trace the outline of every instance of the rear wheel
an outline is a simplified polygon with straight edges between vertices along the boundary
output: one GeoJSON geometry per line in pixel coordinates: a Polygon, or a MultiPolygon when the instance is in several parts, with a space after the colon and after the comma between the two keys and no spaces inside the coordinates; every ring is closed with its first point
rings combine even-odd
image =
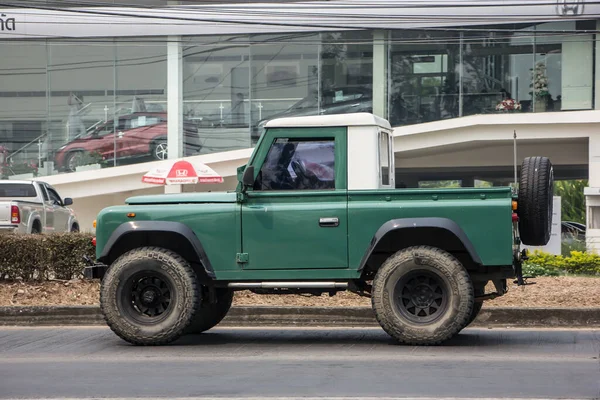
{"type": "MultiPolygon", "coordinates": [[[[483,304],[483,301],[475,301],[473,307],[471,314],[470,314],[466,324],[465,327],[469,326],[476,318],[480,312],[482,308],[483,304]]],[[[482,286],[475,285],[474,288],[474,293],[475,297],[481,296],[484,295],[485,291],[485,286],[486,285],[482,286]]]]}
{"type": "Polygon", "coordinates": [[[143,247],[126,253],[117,259],[108,270],[101,283],[100,298],[101,309],[110,328],[119,336],[130,343],[138,345],[159,345],[171,342],[180,337],[193,319],[199,304],[199,298],[195,273],[187,261],[172,251],[155,247],[143,247]]]}
{"type": "Polygon", "coordinates": [[[389,258],[378,271],[373,282],[372,303],[377,320],[385,331],[401,343],[416,345],[429,345],[438,344],[452,337],[465,326],[472,312],[474,300],[473,288],[469,275],[461,263],[452,255],[440,249],[426,246],[419,246],[401,250],[389,258]]]}
{"type": "Polygon", "coordinates": [[[31,234],[40,234],[41,232],[41,225],[39,221],[37,220],[35,221],[34,222],[31,230],[31,234]]]}
{"type": "Polygon", "coordinates": [[[188,328],[185,333],[198,334],[208,330],[220,323],[230,310],[233,298],[233,291],[226,288],[216,288],[216,303],[210,303],[208,298],[203,299],[202,303],[188,328]]]}
{"type": "Polygon", "coordinates": [[[553,171],[553,167],[549,159],[545,157],[527,157],[522,163],[519,187],[519,199],[517,212],[519,217],[519,231],[522,242],[527,245],[534,246],[542,246],[547,244],[550,238],[553,210],[553,186],[554,182],[553,171]]]}

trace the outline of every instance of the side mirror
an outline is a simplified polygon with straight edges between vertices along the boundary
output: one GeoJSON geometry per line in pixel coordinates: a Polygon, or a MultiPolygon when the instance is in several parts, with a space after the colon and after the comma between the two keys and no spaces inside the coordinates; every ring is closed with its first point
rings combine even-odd
{"type": "Polygon", "coordinates": [[[73,202],[72,198],[64,198],[63,203],[64,206],[68,206],[73,204],[73,202]]]}
{"type": "Polygon", "coordinates": [[[246,187],[253,186],[254,184],[254,166],[247,166],[244,171],[244,173],[242,179],[242,184],[246,187]]]}

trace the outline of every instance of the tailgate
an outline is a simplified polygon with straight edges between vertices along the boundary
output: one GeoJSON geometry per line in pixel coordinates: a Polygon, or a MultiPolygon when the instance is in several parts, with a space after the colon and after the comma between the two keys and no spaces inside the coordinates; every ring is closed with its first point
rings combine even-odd
{"type": "Polygon", "coordinates": [[[0,224],[10,223],[11,215],[11,203],[9,202],[0,202],[0,224]]]}

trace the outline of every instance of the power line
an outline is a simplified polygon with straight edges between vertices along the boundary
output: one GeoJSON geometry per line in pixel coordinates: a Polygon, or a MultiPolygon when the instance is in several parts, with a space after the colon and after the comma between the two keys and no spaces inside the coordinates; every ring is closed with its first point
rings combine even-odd
{"type": "MultiPolygon", "coordinates": [[[[124,17],[138,19],[156,19],[163,21],[207,22],[240,25],[278,26],[330,29],[334,28],[347,29],[357,29],[356,26],[343,25],[333,23],[339,18],[339,14],[315,13],[302,12],[299,16],[303,18],[310,17],[314,19],[323,20],[319,23],[294,22],[277,22],[238,20],[218,18],[214,14],[234,16],[247,19],[249,15],[267,17],[281,16],[290,11],[290,7],[282,7],[278,4],[283,14],[277,11],[276,7],[268,11],[256,10],[252,8],[246,8],[238,10],[229,10],[224,8],[190,7],[184,9],[187,15],[195,15],[204,16],[205,18],[161,15],[152,15],[153,10],[162,13],[164,9],[149,8],[149,13],[141,15],[132,13],[103,10],[81,9],[68,9],[35,5],[32,9],[101,16],[124,17]],[[325,19],[330,18],[334,20],[329,22],[325,19]],[[213,15],[210,19],[205,17],[208,15],[213,15]]],[[[517,19],[521,21],[535,22],[550,17],[544,14],[534,15],[527,15],[513,14],[501,16],[488,15],[484,17],[480,16],[475,17],[455,14],[442,16],[438,15],[424,14],[402,16],[351,14],[344,14],[343,19],[355,19],[371,26],[388,23],[392,21],[401,22],[416,22],[454,21],[458,24],[462,22],[504,21],[508,18],[517,19]]],[[[515,7],[532,6],[528,3],[511,3],[506,6],[515,7]]],[[[573,19],[589,19],[598,16],[598,14],[587,14],[573,19]]],[[[31,9],[22,2],[17,5],[11,6],[20,9],[31,9]]],[[[379,7],[403,9],[407,6],[392,6],[386,4],[379,7]]],[[[374,8],[378,4],[364,3],[360,6],[374,8]]],[[[587,4],[600,4],[599,0],[587,4]]],[[[536,3],[536,5],[551,4],[555,3],[536,3]]],[[[425,7],[412,7],[418,10],[425,7]]],[[[177,11],[178,7],[168,9],[177,11]]],[[[0,6],[5,6],[8,4],[3,2],[0,6]]],[[[489,6],[498,7],[497,3],[489,6]]],[[[430,5],[426,7],[437,8],[430,5]]],[[[357,8],[356,4],[352,8],[357,8]]]]}

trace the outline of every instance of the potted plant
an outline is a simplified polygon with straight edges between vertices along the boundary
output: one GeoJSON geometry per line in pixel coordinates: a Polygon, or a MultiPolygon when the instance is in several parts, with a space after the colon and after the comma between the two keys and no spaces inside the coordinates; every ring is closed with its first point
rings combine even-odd
{"type": "Polygon", "coordinates": [[[513,99],[504,99],[499,103],[495,106],[496,111],[509,112],[517,112],[522,110],[522,108],[521,104],[517,101],[513,99]]]}
{"type": "Polygon", "coordinates": [[[546,74],[546,65],[542,62],[538,62],[533,70],[531,68],[532,74],[532,82],[530,85],[533,91],[529,93],[533,96],[534,106],[534,111],[539,112],[545,112],[547,107],[547,99],[549,95],[548,84],[548,78],[546,74]]]}

